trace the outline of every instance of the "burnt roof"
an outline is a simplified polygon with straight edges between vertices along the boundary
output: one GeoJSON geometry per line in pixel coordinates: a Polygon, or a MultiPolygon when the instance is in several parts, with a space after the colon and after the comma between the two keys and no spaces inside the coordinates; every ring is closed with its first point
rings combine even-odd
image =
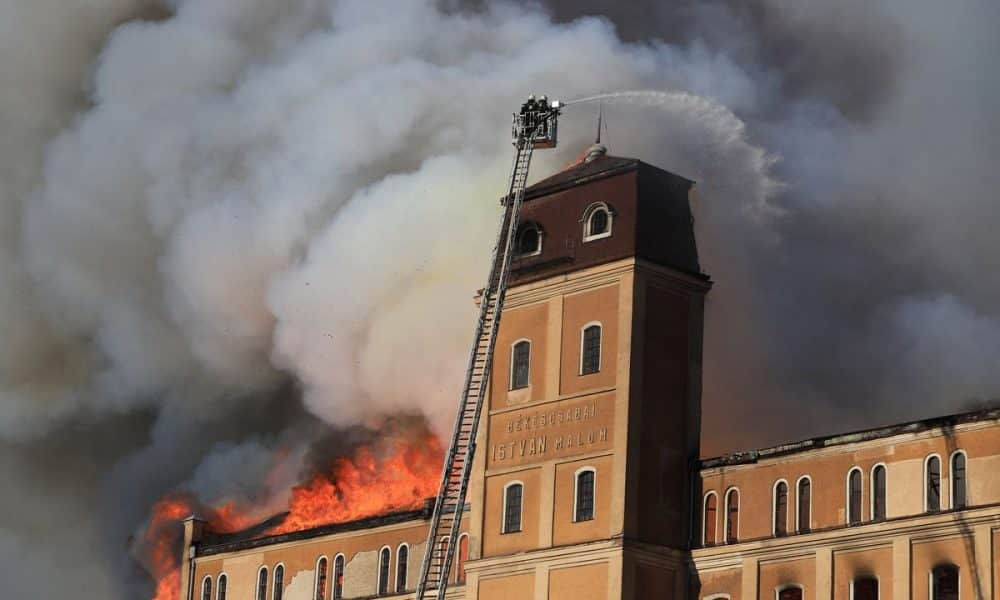
{"type": "Polygon", "coordinates": [[[1000,407],[993,407],[974,411],[930,418],[926,419],[832,435],[817,437],[760,449],[737,452],[700,461],[702,469],[755,463],[760,460],[794,454],[823,448],[879,439],[907,433],[915,433],[940,428],[949,428],[962,424],[994,420],[1000,420],[1000,407]]]}
{"type": "Polygon", "coordinates": [[[616,175],[636,169],[642,161],[637,159],[606,155],[602,155],[589,162],[583,162],[573,165],[526,188],[524,195],[525,200],[553,193],[557,191],[584,183],[616,175]]]}

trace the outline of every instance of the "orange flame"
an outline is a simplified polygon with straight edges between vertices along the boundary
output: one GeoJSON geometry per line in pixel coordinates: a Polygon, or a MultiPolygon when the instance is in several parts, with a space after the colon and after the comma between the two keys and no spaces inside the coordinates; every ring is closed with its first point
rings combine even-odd
{"type": "MultiPolygon", "coordinates": [[[[376,445],[359,447],[352,456],[336,459],[326,473],[316,473],[307,481],[293,488],[289,502],[289,513],[285,520],[267,533],[274,534],[291,532],[328,524],[340,523],[390,512],[421,508],[428,497],[436,496],[444,450],[438,438],[424,428],[416,433],[379,440],[376,445]]],[[[256,515],[229,503],[210,509],[203,508],[191,495],[173,493],[156,502],[143,540],[150,573],[157,583],[153,600],[174,600],[178,597],[180,582],[180,521],[194,513],[207,520],[209,529],[216,532],[231,532],[249,527],[256,522],[256,515]]]]}

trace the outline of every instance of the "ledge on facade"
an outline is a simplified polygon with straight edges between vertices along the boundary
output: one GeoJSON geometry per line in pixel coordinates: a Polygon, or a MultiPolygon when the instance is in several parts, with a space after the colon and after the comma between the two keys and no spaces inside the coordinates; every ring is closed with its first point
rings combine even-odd
{"type": "Polygon", "coordinates": [[[760,449],[737,452],[700,461],[700,469],[706,469],[725,466],[752,464],[764,459],[788,455],[811,450],[890,437],[896,435],[921,432],[941,428],[948,428],[963,424],[995,420],[1000,420],[1000,406],[970,412],[948,415],[882,427],[820,437],[760,449]]]}

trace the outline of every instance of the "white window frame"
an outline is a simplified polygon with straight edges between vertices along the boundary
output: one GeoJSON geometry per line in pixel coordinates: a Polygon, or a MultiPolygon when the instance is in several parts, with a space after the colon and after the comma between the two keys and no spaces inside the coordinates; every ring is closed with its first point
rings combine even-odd
{"type": "MultiPolygon", "coordinates": [[[[462,539],[470,540],[467,543],[468,552],[471,554],[471,541],[468,533],[461,533],[458,537],[455,552],[456,559],[453,565],[454,571],[453,578],[456,583],[459,583],[458,575],[461,565],[467,564],[469,557],[468,553],[463,562],[461,557],[462,539]]],[[[523,506],[523,496],[522,498],[522,508],[523,506]]],[[[466,582],[463,579],[461,583],[466,582]]]]}
{"type": "MultiPolygon", "coordinates": [[[[597,477],[596,468],[592,466],[585,466],[577,469],[574,473],[573,511],[572,523],[584,523],[596,520],[597,516],[597,477]],[[582,473],[587,471],[594,473],[593,497],[594,495],[593,508],[591,519],[580,521],[577,520],[577,513],[579,493],[579,478],[582,473]]],[[[522,505],[523,503],[523,493],[522,495],[522,505]]]]}
{"type": "Polygon", "coordinates": [[[254,600],[267,600],[267,587],[265,584],[265,593],[264,598],[259,597],[260,583],[260,575],[262,571],[268,571],[267,576],[270,581],[270,573],[266,565],[262,565],[258,570],[254,582],[254,591],[253,596],[254,600]]]}
{"type": "Polygon", "coordinates": [[[813,529],[813,523],[812,519],[813,513],[812,509],[813,487],[811,476],[806,474],[796,479],[795,487],[796,495],[796,509],[794,521],[796,525],[795,529],[797,533],[811,532],[813,529]],[[803,479],[809,481],[809,500],[808,515],[809,517],[808,530],[802,530],[800,526],[800,518],[799,520],[801,498],[800,489],[800,484],[803,479]]]}
{"type": "Polygon", "coordinates": [[[527,338],[520,338],[511,343],[510,350],[508,391],[515,391],[530,389],[531,385],[531,373],[532,341],[527,338]],[[528,365],[527,384],[523,387],[514,388],[514,382],[515,372],[514,351],[515,347],[525,341],[528,345],[528,365]]]}
{"type": "Polygon", "coordinates": [[[503,489],[502,498],[501,522],[500,527],[501,534],[513,534],[522,533],[524,529],[524,483],[520,480],[513,480],[504,485],[503,489]],[[515,485],[522,485],[520,513],[520,529],[516,531],[506,531],[507,497],[508,489],[515,485]]]}
{"type": "Polygon", "coordinates": [[[889,484],[888,477],[888,469],[886,463],[880,462],[871,466],[869,474],[869,494],[870,498],[869,511],[869,521],[874,522],[875,516],[875,493],[876,489],[874,477],[877,467],[883,467],[885,474],[885,520],[889,520],[888,493],[889,484]]]}
{"type": "Polygon", "coordinates": [[[343,566],[343,579],[346,584],[346,555],[343,553],[336,553],[330,566],[331,570],[330,587],[329,595],[332,600],[336,600],[335,593],[337,582],[337,562],[339,558],[342,562],[343,566]]]}
{"type": "Polygon", "coordinates": [[[226,592],[228,598],[228,575],[224,572],[220,572],[217,578],[215,590],[215,596],[216,600],[225,600],[220,597],[220,593],[221,587],[218,583],[224,578],[226,582],[226,586],[227,590],[226,592]]]}
{"type": "Polygon", "coordinates": [[[805,586],[802,584],[795,583],[793,584],[783,584],[775,587],[774,596],[775,600],[778,600],[781,592],[791,589],[799,589],[802,593],[802,597],[805,598],[805,586]]]}
{"type": "MultiPolygon", "coordinates": [[[[332,581],[332,565],[326,555],[321,555],[317,557],[314,567],[314,582],[312,594],[312,598],[316,598],[318,589],[320,574],[320,570],[319,565],[322,560],[327,559],[327,571],[328,569],[327,580],[328,584],[332,581]]],[[[326,593],[331,591],[329,584],[327,589],[323,596],[323,600],[325,600],[333,594],[326,593]]]]}
{"type": "Polygon", "coordinates": [[[532,221],[523,224],[517,233],[517,236],[515,240],[515,247],[517,251],[514,255],[519,258],[524,258],[541,255],[544,237],[544,231],[538,224],[532,221]],[[520,253],[520,237],[528,228],[536,230],[538,237],[538,244],[536,249],[534,252],[526,253],[520,253]]]}
{"type": "Polygon", "coordinates": [[[394,595],[391,584],[392,582],[392,559],[393,551],[387,544],[380,548],[378,553],[376,585],[375,596],[382,596],[381,590],[382,584],[382,556],[384,551],[388,549],[388,568],[386,572],[387,581],[385,583],[386,595],[394,595]]]}
{"type": "Polygon", "coordinates": [[[859,579],[875,579],[877,586],[877,596],[878,600],[882,599],[881,598],[881,593],[882,589],[881,582],[880,578],[874,574],[870,576],[866,576],[859,578],[852,578],[849,583],[849,600],[854,600],[855,592],[855,582],[859,579]]]}
{"type": "Polygon", "coordinates": [[[845,480],[845,524],[849,526],[852,524],[850,503],[851,497],[850,480],[853,473],[857,471],[860,476],[861,488],[860,492],[861,506],[859,507],[860,515],[858,515],[857,525],[861,525],[865,522],[864,517],[864,507],[863,503],[864,493],[864,472],[859,466],[855,465],[848,470],[845,480]]]}
{"type": "Polygon", "coordinates": [[[610,237],[613,231],[614,212],[609,205],[604,202],[594,202],[587,207],[581,220],[583,224],[583,242],[585,243],[610,237]],[[603,233],[594,235],[589,235],[591,219],[598,210],[603,210],[607,213],[608,219],[608,224],[607,231],[603,233]]]}
{"type": "Polygon", "coordinates": [[[958,598],[961,599],[962,597],[961,569],[959,565],[953,563],[949,563],[945,565],[940,564],[932,567],[928,572],[928,592],[927,596],[929,600],[938,600],[934,595],[934,580],[933,571],[938,566],[953,566],[958,572],[957,583],[958,581],[958,598]]]}
{"type": "Polygon", "coordinates": [[[928,468],[931,458],[937,458],[939,462],[939,506],[938,511],[943,510],[946,505],[943,493],[946,487],[944,484],[944,464],[939,454],[935,453],[931,453],[924,458],[923,465],[923,474],[922,478],[923,484],[923,513],[931,512],[928,505],[928,494],[929,472],[928,468]]]}
{"type": "Polygon", "coordinates": [[[791,496],[788,481],[782,478],[775,481],[772,487],[771,520],[772,530],[772,538],[777,536],[776,518],[777,516],[777,488],[780,483],[784,483],[786,487],[786,508],[785,523],[786,537],[791,530],[788,525],[790,503],[789,501],[791,496]]]}
{"type": "Polygon", "coordinates": [[[410,547],[408,543],[404,542],[397,546],[395,555],[396,559],[395,578],[394,585],[390,593],[393,594],[403,593],[399,591],[400,570],[400,566],[402,563],[400,559],[400,553],[403,548],[406,548],[407,552],[407,556],[406,567],[407,565],[406,581],[404,581],[404,591],[408,583],[410,572],[410,566],[411,562],[410,557],[410,547]]]}
{"type": "Polygon", "coordinates": [[[709,496],[716,496],[716,514],[714,519],[715,531],[715,538],[711,542],[712,545],[718,544],[718,530],[719,508],[718,495],[715,490],[711,490],[704,494],[702,505],[701,533],[702,541],[702,546],[707,546],[708,544],[706,528],[707,504],[709,496]]]}
{"type": "Polygon", "coordinates": [[[730,595],[723,593],[717,593],[702,597],[704,600],[730,600],[730,595]]]}
{"type": "MultiPolygon", "coordinates": [[[[724,495],[724,504],[723,527],[722,536],[723,540],[722,544],[728,544],[733,543],[728,540],[729,509],[728,511],[729,504],[730,492],[735,491],[740,502],[742,498],[741,490],[736,486],[732,486],[727,488],[724,495]]],[[[741,533],[740,531],[742,518],[738,517],[736,531],[736,544],[741,540],[741,533]]],[[[738,506],[738,510],[742,512],[742,506],[738,506]]]]}
{"type": "MultiPolygon", "coordinates": [[[[206,581],[211,585],[212,577],[210,574],[204,576],[202,580],[198,595],[198,600],[203,600],[204,596],[205,586],[206,581]]],[[[210,590],[209,596],[211,600],[212,594],[212,590],[210,590]]]]}
{"type": "Polygon", "coordinates": [[[598,326],[600,334],[599,342],[598,366],[597,371],[585,375],[594,375],[600,373],[603,367],[603,347],[604,343],[603,324],[599,321],[591,321],[581,327],[579,335],[580,343],[578,373],[579,376],[584,376],[583,370],[584,352],[584,334],[587,329],[593,326],[598,326]]]}
{"type": "Polygon", "coordinates": [[[948,505],[951,509],[955,509],[954,491],[954,457],[960,454],[965,458],[965,486],[966,508],[970,507],[969,496],[969,461],[967,453],[964,449],[958,449],[949,454],[948,469],[948,490],[949,492],[948,505]]]}
{"type": "MultiPolygon", "coordinates": [[[[277,577],[275,576],[279,567],[282,569],[282,585],[284,588],[284,572],[285,568],[283,562],[279,562],[273,566],[271,576],[271,596],[272,600],[277,596],[276,591],[277,591],[278,581],[277,577]]],[[[284,599],[283,589],[282,588],[281,598],[284,599]]]]}

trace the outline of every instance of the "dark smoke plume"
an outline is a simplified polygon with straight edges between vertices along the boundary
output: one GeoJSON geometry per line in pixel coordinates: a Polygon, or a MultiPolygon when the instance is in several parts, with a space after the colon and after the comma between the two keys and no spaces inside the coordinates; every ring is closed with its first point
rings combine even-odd
{"type": "MultiPolygon", "coordinates": [[[[528,91],[569,99],[608,90],[666,90],[657,102],[607,103],[607,140],[614,154],[635,156],[698,181],[697,227],[705,269],[718,281],[708,304],[704,412],[706,454],[957,410],[998,397],[1000,346],[997,209],[1000,80],[994,67],[1000,7],[996,2],[709,1],[500,3],[291,0],[0,0],[0,370],[0,576],[10,597],[145,598],[151,588],[126,547],[158,497],[180,488],[208,503],[234,498],[278,509],[297,478],[342,445],[329,432],[365,431],[392,415],[422,413],[439,432],[448,428],[473,314],[471,292],[480,286],[507,166],[509,113],[528,91]]],[[[568,164],[592,137],[594,110],[581,105],[563,116],[563,147],[535,163],[538,176],[568,164]]]]}

